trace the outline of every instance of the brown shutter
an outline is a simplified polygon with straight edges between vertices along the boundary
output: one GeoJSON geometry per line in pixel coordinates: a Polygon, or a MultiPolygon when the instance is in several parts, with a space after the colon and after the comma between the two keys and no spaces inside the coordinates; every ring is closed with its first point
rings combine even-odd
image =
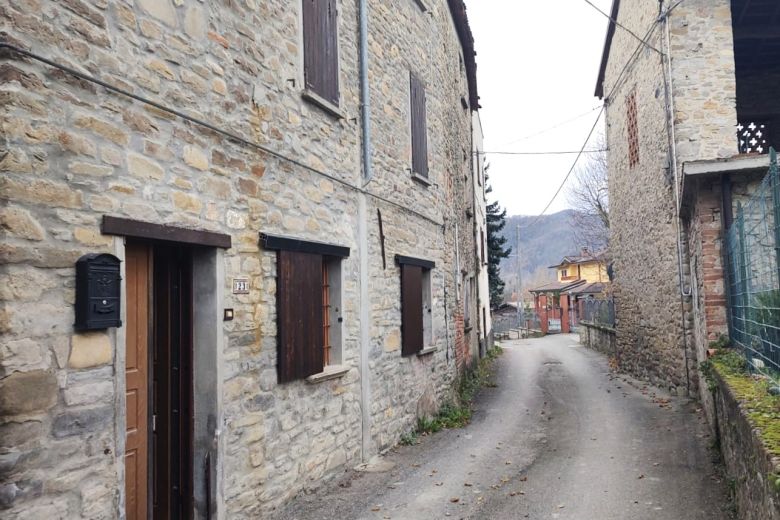
{"type": "Polygon", "coordinates": [[[410,97],[411,119],[412,149],[412,167],[414,172],[425,177],[428,176],[427,126],[426,119],[426,104],[425,89],[423,83],[412,72],[410,75],[410,97]]]}
{"type": "Polygon", "coordinates": [[[278,362],[279,382],[282,383],[304,378],[322,371],[324,366],[323,359],[322,255],[285,251],[278,251],[278,285],[277,289],[278,311],[278,362]]]}
{"type": "Polygon", "coordinates": [[[304,71],[306,87],[337,106],[339,102],[338,71],[338,32],[337,27],[338,21],[336,0],[303,0],[304,65],[304,71]]]}
{"type": "Polygon", "coordinates": [[[422,293],[422,267],[404,264],[401,267],[401,295],[402,317],[402,356],[415,354],[423,349],[423,316],[422,293]]]}

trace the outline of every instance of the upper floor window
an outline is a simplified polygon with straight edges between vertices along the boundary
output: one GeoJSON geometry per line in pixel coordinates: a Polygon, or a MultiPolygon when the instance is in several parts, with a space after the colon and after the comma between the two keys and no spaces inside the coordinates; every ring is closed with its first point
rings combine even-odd
{"type": "Polygon", "coordinates": [[[627,133],[629,149],[628,153],[629,157],[629,166],[632,168],[639,164],[639,137],[636,92],[632,90],[626,101],[626,105],[627,133]]]}
{"type": "Polygon", "coordinates": [[[302,0],[303,11],[304,76],[306,89],[335,105],[339,104],[338,60],[337,13],[337,0],[302,0]]]}
{"type": "Polygon", "coordinates": [[[412,169],[413,173],[427,178],[429,173],[428,166],[427,132],[426,109],[426,97],[424,84],[414,73],[410,73],[410,108],[411,130],[412,158],[412,169]]]}

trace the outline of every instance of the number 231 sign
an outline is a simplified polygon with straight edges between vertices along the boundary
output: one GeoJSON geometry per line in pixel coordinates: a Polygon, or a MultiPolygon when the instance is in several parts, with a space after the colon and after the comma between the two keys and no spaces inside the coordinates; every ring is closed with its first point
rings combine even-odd
{"type": "Polygon", "coordinates": [[[233,288],[232,290],[233,294],[248,294],[250,290],[250,283],[248,279],[244,278],[234,278],[233,281],[233,288]]]}

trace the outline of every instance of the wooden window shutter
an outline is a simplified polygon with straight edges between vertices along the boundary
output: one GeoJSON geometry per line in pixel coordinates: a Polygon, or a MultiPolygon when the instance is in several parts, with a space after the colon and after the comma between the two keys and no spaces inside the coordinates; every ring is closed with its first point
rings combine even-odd
{"type": "Polygon", "coordinates": [[[406,356],[415,354],[423,349],[423,315],[422,292],[422,267],[413,265],[402,264],[401,269],[401,296],[402,318],[402,355],[406,356]]]}
{"type": "Polygon", "coordinates": [[[277,290],[278,364],[279,382],[283,383],[303,378],[322,372],[324,365],[323,348],[322,255],[280,250],[278,254],[278,285],[277,290]]]}
{"type": "Polygon", "coordinates": [[[304,71],[306,88],[311,90],[329,102],[338,105],[339,101],[338,70],[338,33],[337,0],[303,0],[304,71]]]}
{"type": "Polygon", "coordinates": [[[423,83],[412,72],[410,75],[410,97],[411,119],[412,155],[412,166],[413,172],[425,177],[429,175],[428,164],[427,135],[426,108],[426,102],[425,89],[423,83]]]}

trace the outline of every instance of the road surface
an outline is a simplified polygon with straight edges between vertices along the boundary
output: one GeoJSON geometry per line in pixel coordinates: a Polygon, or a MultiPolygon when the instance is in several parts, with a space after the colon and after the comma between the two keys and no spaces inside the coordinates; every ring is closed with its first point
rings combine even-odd
{"type": "Polygon", "coordinates": [[[729,519],[726,488],[712,462],[711,443],[702,414],[692,400],[672,397],[625,376],[612,375],[605,357],[578,345],[574,335],[556,335],[538,339],[504,342],[504,353],[495,364],[495,387],[484,388],[475,402],[476,411],[472,423],[464,429],[446,431],[423,438],[419,445],[399,447],[369,466],[368,471],[351,471],[311,494],[298,497],[287,510],[279,512],[278,519],[375,519],[421,520],[445,518],[491,519],[658,520],[729,519]]]}

